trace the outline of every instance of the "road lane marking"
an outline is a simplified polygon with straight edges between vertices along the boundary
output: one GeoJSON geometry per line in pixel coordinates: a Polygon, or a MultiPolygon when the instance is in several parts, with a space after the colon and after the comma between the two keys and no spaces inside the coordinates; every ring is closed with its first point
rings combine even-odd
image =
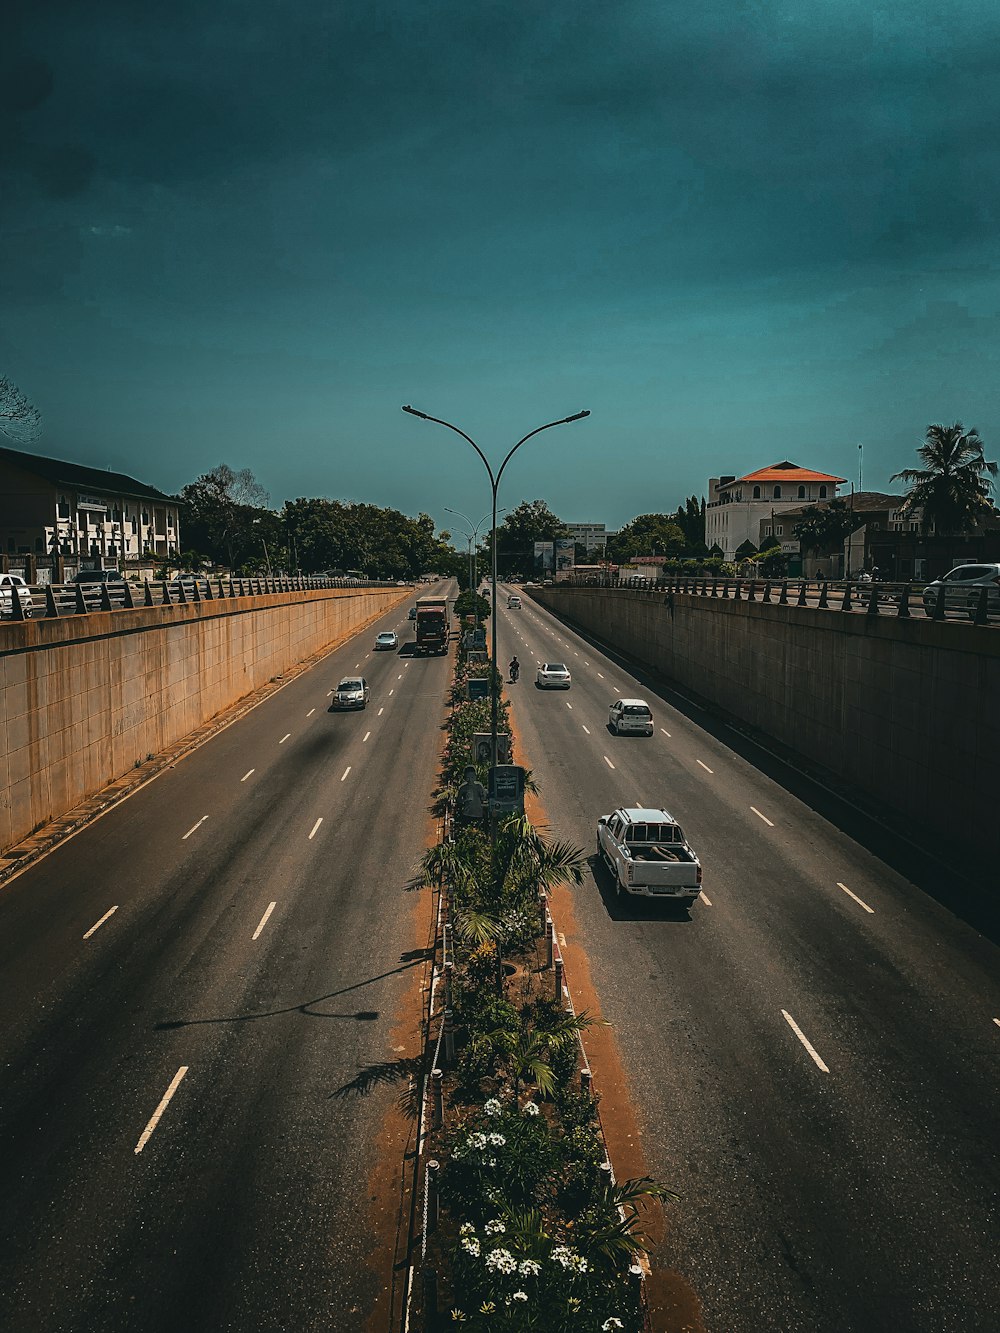
{"type": "Polygon", "coordinates": [[[707,906],[712,907],[712,902],[703,891],[699,891],[699,897],[707,906]]]}
{"type": "Polygon", "coordinates": [[[384,710],[381,706],[378,711],[378,712],[377,716],[381,716],[384,710]]]}
{"type": "Polygon", "coordinates": [[[279,744],[284,744],[290,737],[291,733],[287,733],[279,742],[279,744]]]}
{"type": "Polygon", "coordinates": [[[774,827],[773,823],[755,807],[751,806],[750,809],[754,813],[766,824],[770,827],[774,827]]]}
{"type": "Polygon", "coordinates": [[[704,762],[699,759],[695,761],[708,772],[712,775],[713,770],[708,767],[704,762]]]}
{"type": "Polygon", "coordinates": [[[307,718],[312,716],[315,712],[315,708],[313,708],[306,714],[307,718]]]}
{"type": "Polygon", "coordinates": [[[615,692],[616,693],[620,694],[621,693],[618,687],[613,687],[615,692]]]}
{"type": "Polygon", "coordinates": [[[669,738],[671,737],[671,733],[670,733],[663,728],[661,727],[660,729],[661,733],[668,737],[669,738]]]}
{"type": "Polygon", "coordinates": [[[992,1021],[999,1027],[1000,1027],[1000,1018],[999,1018],[994,1017],[992,1021]]]}
{"type": "Polygon", "coordinates": [[[312,840],[323,822],[323,817],[318,817],[308,837],[309,840],[312,840]]]}
{"type": "Polygon", "coordinates": [[[792,1017],[788,1012],[782,1009],[781,1013],[817,1066],[822,1072],[829,1073],[829,1069],[792,1017]]]}
{"type": "Polygon", "coordinates": [[[263,915],[252,937],[252,940],[257,940],[266,924],[276,905],[276,902],[272,901],[268,906],[263,915]]]}
{"type": "Polygon", "coordinates": [[[363,743],[367,742],[372,732],[367,731],[363,738],[363,743]]]}
{"type": "Polygon", "coordinates": [[[334,691],[333,690],[329,690],[328,693],[328,697],[333,695],[334,691]]]}
{"type": "Polygon", "coordinates": [[[90,938],[118,909],[116,904],[108,910],[82,937],[85,940],[90,938]]]}
{"type": "Polygon", "coordinates": [[[603,679],[604,679],[602,673],[598,672],[597,673],[598,678],[603,679]]]}
{"type": "Polygon", "coordinates": [[[571,711],[573,710],[573,706],[567,702],[566,705],[571,711]]]}
{"type": "Polygon", "coordinates": [[[182,840],[186,840],[207,820],[208,816],[207,815],[202,817],[182,838],[182,840]]]}
{"type": "Polygon", "coordinates": [[[351,766],[348,766],[345,770],[341,778],[342,783],[351,771],[351,766]]]}
{"type": "Polygon", "coordinates": [[[397,676],[397,680],[401,680],[402,678],[402,673],[401,673],[397,676]]]}
{"type": "Polygon", "coordinates": [[[585,725],[581,724],[582,725],[582,729],[584,730],[586,734],[590,735],[591,734],[589,730],[585,725]]]}
{"type": "Polygon", "coordinates": [[[134,1150],[135,1155],[140,1154],[157,1126],[170,1101],[188,1070],[188,1066],[181,1066],[178,1070],[150,1120],[146,1126],[134,1150]]]}
{"type": "Polygon", "coordinates": [[[605,761],[612,770],[614,770],[615,766],[609,758],[605,755],[603,757],[605,761]]]}
{"type": "Polygon", "coordinates": [[[846,886],[838,880],[837,885],[842,890],[869,914],[874,914],[874,909],[872,908],[846,886]]]}
{"type": "Polygon", "coordinates": [[[241,783],[246,781],[255,771],[253,767],[240,779],[241,783]]]}

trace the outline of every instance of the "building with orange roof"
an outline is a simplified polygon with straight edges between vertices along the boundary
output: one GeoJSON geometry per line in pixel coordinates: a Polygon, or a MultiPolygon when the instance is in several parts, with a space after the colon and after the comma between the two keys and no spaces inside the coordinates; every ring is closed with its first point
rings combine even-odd
{"type": "Polygon", "coordinates": [[[846,479],[803,467],[787,459],[756,470],[742,477],[724,476],[709,479],[705,519],[706,524],[705,541],[709,548],[716,546],[722,550],[724,559],[733,560],[738,549],[748,540],[757,545],[761,529],[761,520],[785,510],[835,498],[846,479]]]}

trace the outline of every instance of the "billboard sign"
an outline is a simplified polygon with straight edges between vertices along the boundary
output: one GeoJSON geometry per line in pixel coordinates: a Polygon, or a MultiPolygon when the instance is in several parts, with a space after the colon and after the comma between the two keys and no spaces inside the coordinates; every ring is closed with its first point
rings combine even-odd
{"type": "Polygon", "coordinates": [[[573,538],[557,538],[554,543],[554,558],[556,571],[563,571],[572,570],[575,563],[575,542],[573,538]]]}
{"type": "Polygon", "coordinates": [[[534,571],[536,575],[552,574],[554,567],[554,542],[536,541],[534,545],[534,571]]]}

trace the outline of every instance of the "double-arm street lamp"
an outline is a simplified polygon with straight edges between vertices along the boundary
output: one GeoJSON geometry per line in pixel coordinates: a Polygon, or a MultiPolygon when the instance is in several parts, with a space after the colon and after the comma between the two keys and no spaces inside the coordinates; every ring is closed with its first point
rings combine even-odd
{"type": "MultiPolygon", "coordinates": [[[[471,534],[467,533],[469,564],[470,591],[474,598],[478,598],[478,591],[477,560],[475,548],[481,526],[492,516],[488,512],[473,529],[471,534]]],[[[472,522],[466,515],[449,507],[445,506],[445,511],[461,518],[472,527],[472,522]]],[[[497,514],[503,513],[507,510],[502,508],[497,510],[497,514]]],[[[478,610],[476,610],[476,626],[479,622],[478,610]]],[[[474,601],[474,606],[478,608],[478,601],[474,601]]]]}
{"type": "Polygon", "coordinates": [[[496,528],[498,487],[504,471],[513,454],[529,439],[543,431],[558,425],[574,422],[590,415],[588,410],[539,426],[524,436],[510,449],[496,473],[480,447],[461,429],[446,421],[431,416],[405,404],[402,410],[421,419],[443,425],[459,435],[469,443],[480,457],[489,475],[492,491],[492,584],[491,607],[492,678],[491,685],[491,718],[492,762],[496,764],[497,754],[499,671],[497,660],[497,551],[496,528]]]}

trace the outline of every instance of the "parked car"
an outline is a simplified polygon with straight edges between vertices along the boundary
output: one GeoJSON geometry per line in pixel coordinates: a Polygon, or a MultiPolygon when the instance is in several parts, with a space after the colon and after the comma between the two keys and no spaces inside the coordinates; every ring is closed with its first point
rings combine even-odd
{"type": "Polygon", "coordinates": [[[82,569],[72,576],[70,582],[74,584],[91,585],[109,584],[118,585],[125,583],[124,576],[116,569],[82,569]]]}
{"type": "Polygon", "coordinates": [[[394,631],[380,632],[376,637],[374,644],[374,651],[395,650],[398,646],[398,637],[394,631]]]}
{"type": "Polygon", "coordinates": [[[0,578],[0,618],[12,618],[14,613],[13,609],[15,595],[20,605],[21,611],[24,618],[31,618],[33,611],[32,594],[23,577],[14,573],[1,573],[0,578]]]}
{"type": "Polygon", "coordinates": [[[356,709],[363,709],[367,706],[369,699],[369,687],[365,678],[352,677],[341,680],[333,693],[332,707],[339,710],[356,709]]]}
{"type": "Polygon", "coordinates": [[[560,688],[569,689],[571,685],[571,673],[564,663],[542,663],[536,673],[536,688],[560,688]]]}
{"type": "Polygon", "coordinates": [[[930,615],[936,609],[939,596],[944,595],[945,610],[957,610],[966,612],[970,617],[974,617],[979,605],[982,586],[988,587],[988,610],[992,613],[1000,612],[1000,563],[969,563],[953,569],[924,588],[922,594],[925,611],[930,615]]]}
{"type": "Polygon", "coordinates": [[[654,729],[652,713],[646,701],[639,699],[619,699],[612,703],[609,710],[609,726],[614,735],[625,734],[636,734],[652,736],[654,729]]]}

